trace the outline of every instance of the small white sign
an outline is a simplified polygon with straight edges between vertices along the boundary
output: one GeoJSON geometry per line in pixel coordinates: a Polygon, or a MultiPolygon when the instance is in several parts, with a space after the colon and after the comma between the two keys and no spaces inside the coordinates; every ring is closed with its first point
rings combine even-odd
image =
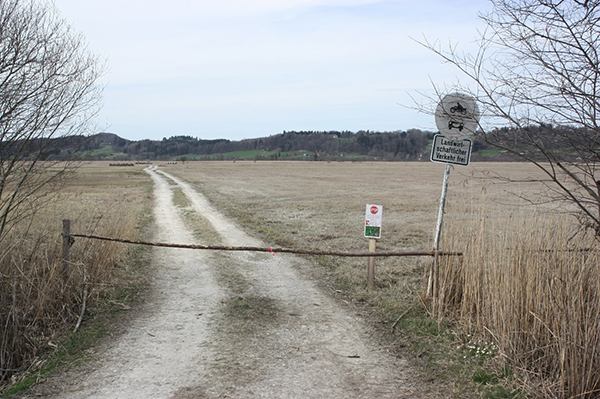
{"type": "Polygon", "coordinates": [[[467,139],[460,140],[452,139],[446,137],[438,134],[434,136],[431,155],[431,161],[434,162],[467,166],[469,165],[472,148],[472,144],[471,140],[467,139]]]}
{"type": "Polygon", "coordinates": [[[364,236],[367,238],[374,238],[379,239],[381,236],[382,210],[383,207],[380,205],[367,204],[366,207],[364,236]]]}

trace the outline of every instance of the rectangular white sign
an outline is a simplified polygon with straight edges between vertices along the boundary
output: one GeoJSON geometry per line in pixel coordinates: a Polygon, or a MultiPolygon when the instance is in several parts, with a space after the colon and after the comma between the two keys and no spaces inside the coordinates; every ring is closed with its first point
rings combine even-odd
{"type": "Polygon", "coordinates": [[[381,237],[382,208],[381,205],[366,204],[365,223],[364,236],[368,238],[375,238],[377,239],[381,237]]]}
{"type": "Polygon", "coordinates": [[[434,162],[460,165],[465,166],[469,165],[472,147],[472,141],[468,139],[457,140],[455,139],[450,139],[444,136],[437,134],[434,138],[431,155],[431,161],[434,162]]]}

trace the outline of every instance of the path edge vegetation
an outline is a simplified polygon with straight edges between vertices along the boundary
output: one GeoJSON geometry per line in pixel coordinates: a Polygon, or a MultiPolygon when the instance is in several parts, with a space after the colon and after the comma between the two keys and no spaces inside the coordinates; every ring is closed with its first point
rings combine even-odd
{"type": "MultiPolygon", "coordinates": [[[[95,282],[103,288],[91,289],[81,326],[76,332],[73,330],[79,314],[73,314],[52,330],[46,345],[40,348],[30,364],[24,364],[24,370],[13,375],[11,381],[0,386],[0,397],[9,398],[24,392],[49,377],[95,359],[93,350],[100,346],[105,339],[113,339],[124,331],[130,318],[122,315],[134,312],[142,305],[149,292],[152,276],[150,256],[152,248],[144,246],[131,245],[127,247],[121,246],[117,257],[109,259],[102,266],[108,269],[103,280],[95,282]]],[[[137,196],[142,205],[134,212],[125,212],[130,221],[121,220],[122,213],[115,217],[106,214],[107,225],[132,224],[127,232],[141,240],[150,238],[154,221],[152,210],[153,202],[151,183],[144,172],[140,169],[133,173],[147,180],[148,184],[137,196]]],[[[95,245],[82,239],[73,246],[83,246],[100,258],[106,253],[110,253],[115,249],[102,245],[95,245]]],[[[74,251],[72,263],[86,262],[74,251]]],[[[61,262],[58,257],[50,261],[55,265],[61,262]]],[[[57,238],[53,245],[60,248],[61,242],[57,238]]],[[[60,231],[60,226],[56,224],[56,231],[60,231]]],[[[106,235],[115,235],[109,230],[106,235]]],[[[81,303],[76,310],[81,311],[81,303]]]]}

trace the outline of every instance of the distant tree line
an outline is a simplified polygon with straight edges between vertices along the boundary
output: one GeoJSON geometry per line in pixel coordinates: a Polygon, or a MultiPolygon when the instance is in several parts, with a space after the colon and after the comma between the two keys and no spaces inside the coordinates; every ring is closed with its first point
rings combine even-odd
{"type": "Polygon", "coordinates": [[[359,131],[355,133],[348,131],[301,132],[292,131],[254,140],[250,143],[243,143],[252,145],[257,149],[269,151],[280,151],[285,152],[304,151],[331,156],[343,154],[355,154],[391,160],[415,160],[420,158],[427,152],[426,148],[434,134],[413,129],[408,131],[381,132],[359,131]]]}
{"type": "Polygon", "coordinates": [[[158,140],[129,141],[111,133],[100,133],[82,142],[77,142],[77,151],[92,153],[97,150],[111,145],[115,153],[120,153],[125,159],[146,159],[155,160],[194,155],[211,155],[232,153],[239,151],[267,151],[279,154],[276,158],[284,158],[288,153],[301,152],[315,154],[319,157],[342,157],[343,153],[389,160],[418,160],[429,153],[427,147],[433,137],[433,133],[414,129],[406,131],[382,132],[360,131],[356,132],[344,131],[289,131],[266,137],[233,141],[225,139],[207,140],[189,136],[175,136],[158,140]]]}
{"type": "MultiPolygon", "coordinates": [[[[239,152],[256,152],[256,159],[263,159],[360,160],[375,159],[391,161],[416,161],[429,159],[430,145],[435,133],[416,129],[411,129],[406,131],[383,132],[363,131],[286,131],[271,136],[237,141],[222,139],[207,140],[189,136],[175,136],[158,140],[128,140],[111,133],[100,133],[89,137],[75,136],[58,138],[46,144],[41,159],[60,159],[76,155],[87,159],[136,160],[201,159],[234,159],[239,152]],[[269,155],[259,155],[264,152],[269,155]]],[[[535,153],[527,134],[536,134],[539,138],[536,145],[551,149],[568,148],[572,143],[566,142],[561,132],[570,127],[540,125],[531,126],[519,133],[505,127],[488,131],[485,140],[479,137],[473,140],[473,155],[471,160],[504,161],[514,160],[515,156],[509,152],[500,150],[505,146],[510,145],[519,147],[523,153],[535,153]],[[488,154],[482,154],[481,150],[495,150],[488,154]]],[[[588,136],[581,128],[577,135],[583,141],[588,136]]],[[[37,150],[37,141],[32,141],[29,145],[32,151],[37,150]]],[[[571,157],[575,160],[579,155],[572,152],[571,157]]],[[[569,156],[570,152],[563,150],[564,156],[569,156]]]]}

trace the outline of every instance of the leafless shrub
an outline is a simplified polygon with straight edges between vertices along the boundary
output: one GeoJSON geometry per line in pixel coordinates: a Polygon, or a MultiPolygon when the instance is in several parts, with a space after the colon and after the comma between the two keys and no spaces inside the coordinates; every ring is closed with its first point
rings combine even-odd
{"type": "Polygon", "coordinates": [[[54,157],[65,150],[58,139],[84,133],[90,119],[95,114],[100,98],[100,88],[95,84],[100,72],[96,58],[88,54],[82,37],[74,33],[49,3],[21,0],[0,1],[0,324],[0,383],[27,365],[27,361],[42,347],[39,340],[49,339],[49,326],[62,319],[68,319],[79,294],[78,287],[88,278],[85,273],[76,274],[67,284],[57,277],[57,266],[60,260],[53,233],[40,227],[34,216],[54,195],[71,168],[72,163],[53,161],[54,157]]]}
{"type": "MultiPolygon", "coordinates": [[[[68,281],[64,281],[62,270],[61,233],[60,224],[50,225],[37,222],[26,231],[14,228],[0,246],[0,265],[2,272],[0,276],[0,322],[3,328],[0,337],[0,385],[16,372],[26,370],[37,356],[52,346],[57,335],[73,329],[80,312],[84,293],[93,299],[110,289],[118,274],[119,266],[128,248],[118,244],[87,240],[76,241],[72,248],[72,271],[68,281]]],[[[72,227],[80,231],[91,231],[97,234],[113,236],[135,236],[136,218],[125,214],[104,221],[88,215],[77,215],[72,227]]]]}

